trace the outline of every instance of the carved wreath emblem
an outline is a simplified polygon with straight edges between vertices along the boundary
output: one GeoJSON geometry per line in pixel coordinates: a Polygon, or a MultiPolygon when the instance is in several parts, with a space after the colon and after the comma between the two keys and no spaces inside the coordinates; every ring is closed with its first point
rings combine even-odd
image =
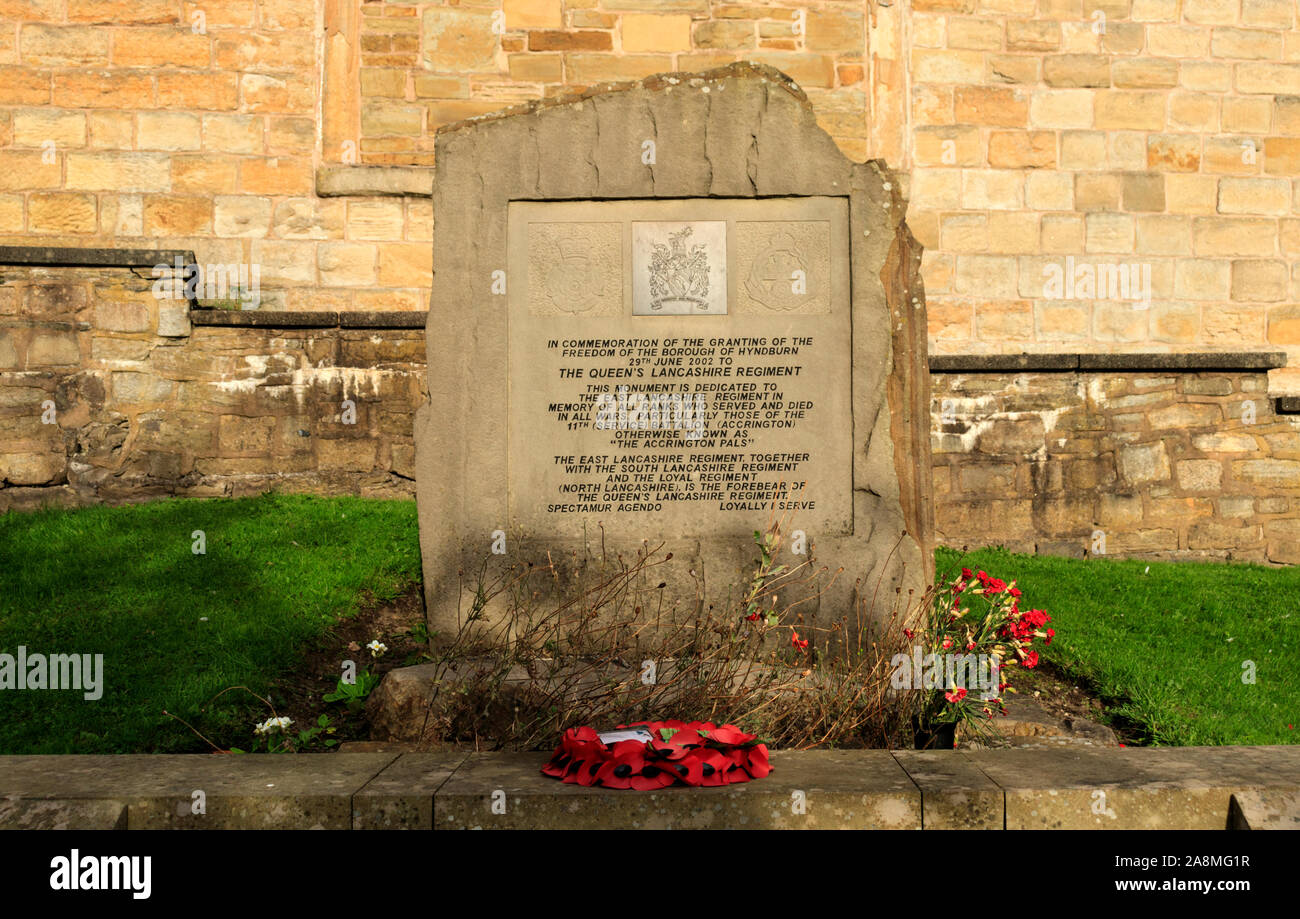
{"type": "Polygon", "coordinates": [[[755,257],[745,284],[747,292],[752,299],[773,310],[789,311],[805,302],[810,294],[808,266],[793,237],[783,232],[772,235],[765,250],[755,257]]]}

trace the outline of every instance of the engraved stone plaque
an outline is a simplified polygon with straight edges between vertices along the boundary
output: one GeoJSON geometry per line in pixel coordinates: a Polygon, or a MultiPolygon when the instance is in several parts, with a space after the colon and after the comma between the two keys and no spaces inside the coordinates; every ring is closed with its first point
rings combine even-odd
{"type": "Polygon", "coordinates": [[[620,527],[644,535],[747,535],[775,509],[793,511],[794,524],[825,534],[852,534],[852,380],[846,200],[812,197],[753,200],[669,200],[634,202],[511,202],[508,211],[509,261],[508,371],[509,523],[525,532],[575,537],[598,522],[620,520],[620,527]]]}

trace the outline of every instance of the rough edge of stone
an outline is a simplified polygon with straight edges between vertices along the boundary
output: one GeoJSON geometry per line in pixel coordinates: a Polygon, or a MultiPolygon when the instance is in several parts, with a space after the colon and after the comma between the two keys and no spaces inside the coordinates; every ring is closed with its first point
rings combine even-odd
{"type": "Polygon", "coordinates": [[[1102,371],[1121,372],[1176,371],[1262,371],[1284,368],[1287,364],[1287,355],[1283,352],[1214,351],[1210,352],[1143,353],[1097,353],[1075,354],[1050,352],[1036,353],[979,355],[975,354],[932,355],[929,362],[931,373],[974,373],[1102,371]]]}
{"type": "Polygon", "coordinates": [[[322,166],[317,169],[315,178],[316,194],[320,197],[370,196],[381,197],[433,197],[433,167],[409,166],[352,166],[322,166]]]}
{"type": "Polygon", "coordinates": [[[806,107],[810,106],[807,96],[796,82],[772,66],[750,61],[738,61],[721,67],[697,73],[664,72],[653,74],[638,81],[596,83],[580,90],[546,98],[532,100],[497,111],[475,116],[440,126],[436,131],[436,135],[456,132],[465,128],[521,114],[530,114],[546,109],[579,103],[596,96],[617,92],[625,92],[643,88],[650,90],[662,89],[680,85],[699,86],[709,83],[719,83],[729,78],[738,77],[765,80],[783,89],[806,107]]]}

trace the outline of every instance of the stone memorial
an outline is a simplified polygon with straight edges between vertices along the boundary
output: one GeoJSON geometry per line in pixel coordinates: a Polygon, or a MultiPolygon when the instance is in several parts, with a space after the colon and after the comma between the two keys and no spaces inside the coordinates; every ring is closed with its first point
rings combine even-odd
{"type": "Polygon", "coordinates": [[[682,612],[737,601],[753,569],[755,531],[782,517],[787,535],[800,531],[817,565],[844,572],[804,611],[805,621],[889,615],[897,598],[922,590],[932,575],[928,369],[920,252],[903,222],[905,207],[898,181],[880,162],[852,163],[819,126],[803,92],[783,74],[761,65],[737,64],[703,74],[664,74],[633,84],[608,85],[444,127],[436,140],[434,276],[428,327],[429,400],[417,413],[415,427],[419,521],[430,629],[454,636],[473,603],[473,571],[512,565],[608,555],[659,546],[674,557],[653,574],[666,606],[682,612]]]}

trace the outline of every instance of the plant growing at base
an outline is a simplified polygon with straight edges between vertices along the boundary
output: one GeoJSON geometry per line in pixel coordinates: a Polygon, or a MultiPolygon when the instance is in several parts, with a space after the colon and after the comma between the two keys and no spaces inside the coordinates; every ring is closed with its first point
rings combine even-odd
{"type": "Polygon", "coordinates": [[[227,692],[241,690],[252,695],[264,704],[270,712],[270,718],[255,724],[253,730],[254,742],[247,750],[235,747],[222,748],[180,717],[164,710],[163,714],[182,723],[218,753],[228,754],[265,753],[293,753],[302,752],[318,745],[327,748],[337,745],[338,740],[332,736],[338,731],[328,715],[321,714],[314,725],[297,731],[290,730],[294,722],[290,717],[278,715],[270,700],[241,685],[229,688],[214,696],[209,705],[227,692]]]}
{"type": "Polygon", "coordinates": [[[1007,715],[1002,692],[1012,690],[1003,678],[1007,666],[1036,667],[1040,655],[1031,647],[1039,638],[1049,645],[1056,632],[1046,624],[1052,620],[1042,609],[1022,609],[1022,594],[1014,581],[1008,582],[964,567],[956,580],[941,579],[925,596],[922,622],[914,629],[904,629],[904,635],[915,643],[911,655],[898,653],[893,657],[895,689],[922,689],[917,721],[920,731],[933,732],[946,725],[964,725],[978,736],[992,734],[989,725],[995,713],[1007,715]]]}

